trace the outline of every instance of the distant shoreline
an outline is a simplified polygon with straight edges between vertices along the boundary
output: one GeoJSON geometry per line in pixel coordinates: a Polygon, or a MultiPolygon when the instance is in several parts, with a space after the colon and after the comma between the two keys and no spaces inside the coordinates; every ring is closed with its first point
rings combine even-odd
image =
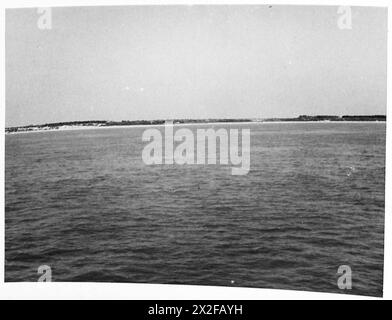
{"type": "Polygon", "coordinates": [[[68,122],[26,126],[5,128],[5,134],[44,132],[65,131],[101,129],[128,128],[155,127],[165,126],[166,121],[172,121],[175,126],[203,125],[246,124],[251,125],[291,123],[295,124],[304,123],[362,123],[386,123],[386,116],[346,116],[342,117],[328,116],[318,116],[314,117],[308,116],[301,116],[297,118],[255,119],[228,119],[184,120],[173,120],[131,121],[114,122],[112,121],[90,121],[68,122]]]}

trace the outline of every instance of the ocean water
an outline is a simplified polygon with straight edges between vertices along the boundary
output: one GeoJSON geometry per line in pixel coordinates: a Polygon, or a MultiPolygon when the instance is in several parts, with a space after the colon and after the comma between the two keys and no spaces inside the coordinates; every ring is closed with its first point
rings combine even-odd
{"type": "MultiPolygon", "coordinates": [[[[37,268],[41,265],[51,266],[53,281],[128,282],[211,285],[273,288],[359,294],[381,296],[383,282],[385,151],[386,123],[269,123],[265,124],[236,124],[206,125],[202,128],[251,128],[251,171],[245,176],[233,176],[228,165],[165,165],[145,166],[141,157],[143,147],[142,134],[146,128],[120,128],[14,134],[5,136],[6,155],[5,164],[5,281],[38,281],[37,268]],[[339,265],[350,265],[352,272],[352,290],[340,290],[337,285],[339,265]]],[[[188,126],[193,130],[202,126],[188,126]]]]}

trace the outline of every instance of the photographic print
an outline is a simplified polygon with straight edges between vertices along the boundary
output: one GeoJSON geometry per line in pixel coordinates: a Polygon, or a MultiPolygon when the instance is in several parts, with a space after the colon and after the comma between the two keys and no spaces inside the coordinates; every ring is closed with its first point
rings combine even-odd
{"type": "Polygon", "coordinates": [[[264,5],[135,5],[127,6],[28,8],[6,9],[5,42],[5,282],[101,282],[171,284],[300,290],[371,296],[383,296],[387,74],[387,8],[376,7],[264,5]]]}

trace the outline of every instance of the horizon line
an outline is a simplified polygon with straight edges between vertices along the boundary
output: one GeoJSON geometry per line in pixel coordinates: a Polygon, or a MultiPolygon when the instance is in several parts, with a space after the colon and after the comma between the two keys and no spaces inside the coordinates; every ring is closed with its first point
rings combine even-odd
{"type": "Polygon", "coordinates": [[[291,120],[310,121],[304,119],[309,118],[320,119],[326,118],[330,118],[341,119],[345,117],[350,118],[356,117],[365,118],[378,118],[382,117],[386,119],[386,115],[379,114],[363,115],[364,114],[352,115],[345,114],[343,115],[334,115],[322,114],[320,115],[299,115],[295,117],[275,117],[259,118],[261,117],[253,118],[248,117],[238,118],[179,118],[153,119],[149,120],[145,119],[129,120],[109,120],[105,119],[101,120],[80,120],[60,121],[35,124],[22,125],[6,126],[5,129],[25,128],[30,127],[35,127],[61,125],[73,124],[94,123],[110,123],[114,124],[129,123],[136,123],[140,122],[145,123],[175,121],[223,121],[245,122],[262,121],[276,121],[281,120],[286,121],[291,120]]]}

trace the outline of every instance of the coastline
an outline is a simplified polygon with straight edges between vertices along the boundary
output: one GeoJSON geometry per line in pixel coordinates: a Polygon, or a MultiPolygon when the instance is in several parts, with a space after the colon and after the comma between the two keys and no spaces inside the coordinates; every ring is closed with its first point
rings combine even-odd
{"type": "MultiPolygon", "coordinates": [[[[187,123],[173,123],[173,126],[193,126],[200,125],[198,126],[219,125],[252,125],[275,124],[305,124],[303,123],[312,124],[345,124],[354,123],[352,124],[367,123],[386,124],[386,121],[371,120],[355,121],[332,121],[324,121],[262,121],[222,122],[209,122],[187,123]]],[[[55,129],[44,129],[30,130],[10,132],[5,131],[5,135],[10,135],[32,133],[57,132],[62,132],[82,130],[106,129],[125,128],[139,128],[146,127],[144,128],[157,127],[163,127],[167,124],[146,124],[142,125],[138,124],[133,125],[91,126],[85,126],[81,125],[60,127],[55,129]]]]}

